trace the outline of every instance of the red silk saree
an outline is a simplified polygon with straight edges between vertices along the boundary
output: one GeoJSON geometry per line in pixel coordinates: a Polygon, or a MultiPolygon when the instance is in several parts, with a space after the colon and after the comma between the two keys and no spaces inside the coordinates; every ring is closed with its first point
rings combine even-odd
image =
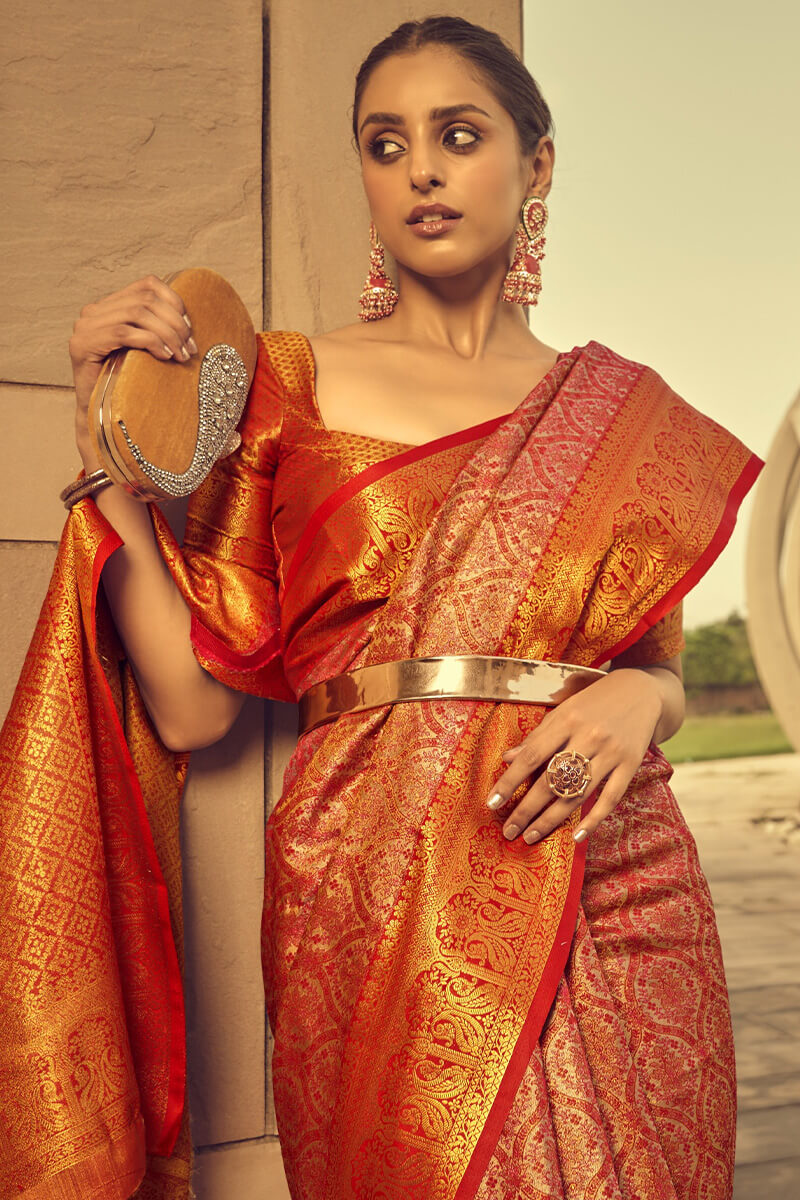
{"type": "MultiPolygon", "coordinates": [[[[263,954],[268,1005],[275,1038],[274,1084],[287,1177],[296,1200],[645,1197],[720,1200],[731,1193],[735,1086],[727,999],[711,904],[692,841],[668,787],[669,765],[652,747],[623,802],[586,845],[575,846],[571,823],[536,846],[505,842],[484,801],[503,766],[499,754],[542,720],[539,707],[449,700],[401,705],[350,715],[301,739],[267,830],[263,954]]],[[[182,553],[154,509],[162,551],[193,612],[194,648],[204,667],[233,687],[290,700],[314,683],[353,666],[427,654],[500,654],[584,663],[659,661],[681,648],[676,606],[720,551],[760,464],[736,439],[676,397],[656,374],[594,343],[566,354],[512,414],[420,447],[392,446],[325,429],[315,405],[311,348],[301,334],[264,335],[238,453],[220,463],[193,500],[182,553]]],[[[180,944],[174,842],[182,767],[159,749],[128,681],[115,691],[117,653],[101,650],[110,635],[94,602],[101,564],[116,542],[90,500],[68,522],[56,576],[5,733],[7,815],[17,844],[36,860],[65,854],[58,837],[22,826],[18,803],[25,790],[44,794],[54,771],[24,738],[50,694],[36,665],[58,658],[66,675],[76,662],[95,706],[81,710],[68,683],[61,729],[86,768],[100,963],[68,971],[61,961],[4,1026],[0,1065],[10,1095],[27,1097],[26,1121],[7,1099],[0,1102],[0,1158],[8,1194],[121,1196],[144,1173],[143,1195],[180,1195],[185,1187],[188,1137],[181,1119],[181,1011],[173,939],[180,944]],[[49,1098],[59,1090],[70,1100],[59,1132],[49,1126],[49,1098]],[[108,1044],[76,1035],[103,1015],[108,1044]],[[147,1008],[136,990],[143,958],[151,962],[147,1008]],[[74,1080],[99,1079],[90,1105],[74,1080]],[[56,997],[70,998],[65,1020],[56,997]]],[[[45,931],[49,948],[62,953],[77,919],[63,907],[45,931]]],[[[0,876],[19,891],[21,849],[0,876]]],[[[33,910],[27,897],[15,919],[22,940],[33,910]]]]}

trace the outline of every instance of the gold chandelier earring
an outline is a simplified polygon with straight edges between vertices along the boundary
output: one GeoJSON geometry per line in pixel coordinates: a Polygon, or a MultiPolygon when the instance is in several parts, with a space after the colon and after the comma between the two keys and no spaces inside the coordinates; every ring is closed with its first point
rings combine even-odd
{"type": "Polygon", "coordinates": [[[548,211],[544,198],[533,196],[526,199],[522,206],[513,260],[505,279],[502,294],[504,301],[535,307],[541,290],[541,261],[544,256],[545,237],[544,232],[548,217],[548,211]]]}
{"type": "Polygon", "coordinates": [[[385,251],[377,232],[374,222],[370,222],[370,236],[371,246],[369,271],[360,295],[360,319],[364,321],[380,319],[390,315],[398,301],[399,295],[391,279],[386,272],[384,262],[385,251]]]}

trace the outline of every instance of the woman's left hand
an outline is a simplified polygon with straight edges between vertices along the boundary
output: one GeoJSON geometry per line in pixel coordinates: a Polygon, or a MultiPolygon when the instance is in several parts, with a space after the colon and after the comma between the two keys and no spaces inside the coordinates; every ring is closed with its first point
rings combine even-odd
{"type": "Polygon", "coordinates": [[[679,657],[652,668],[624,668],[613,670],[551,710],[522,743],[503,752],[503,760],[510,765],[497,782],[487,803],[490,810],[502,808],[521,784],[560,751],[576,751],[590,761],[591,781],[578,799],[555,799],[544,770],[504,821],[503,834],[509,841],[521,834],[529,845],[540,840],[565,821],[605,779],[602,794],[581,822],[574,835],[576,841],[584,840],[619,803],[655,736],[671,736],[682,720],[683,697],[679,657]]]}

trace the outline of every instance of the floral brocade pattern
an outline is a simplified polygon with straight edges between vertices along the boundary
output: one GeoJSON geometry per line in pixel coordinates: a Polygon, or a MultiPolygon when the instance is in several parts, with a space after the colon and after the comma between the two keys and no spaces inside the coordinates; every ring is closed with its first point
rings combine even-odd
{"type": "Polygon", "coordinates": [[[661,756],[649,755],[638,784],[591,838],[577,927],[567,966],[540,1042],[529,1062],[475,1200],[626,1200],[630,1197],[656,1197],[660,1200],[716,1200],[730,1195],[731,1155],[735,1132],[735,1074],[724,978],[710,895],[698,865],[693,841],[668,786],[670,770],[661,756]]]}
{"type": "MultiPolygon", "coordinates": [[[[711,916],[703,885],[681,892],[677,908],[648,910],[649,938],[676,961],[672,984],[648,964],[647,939],[632,948],[629,974],[641,986],[603,988],[572,946],[583,861],[566,826],[537,848],[505,842],[483,803],[501,767],[498,748],[521,738],[542,717],[539,709],[453,701],[407,705],[347,717],[302,739],[267,831],[267,889],[263,934],[265,979],[275,1037],[274,1080],[287,1176],[295,1200],[367,1200],[377,1196],[430,1200],[512,1194],[519,1153],[499,1162],[505,1136],[522,1120],[538,1150],[545,1195],[548,1173],[575,1200],[598,1178],[597,1196],[634,1195],[629,1186],[672,1179],[675,1197],[724,1200],[732,1163],[733,1076],[730,1066],[714,1070],[702,1050],[712,1022],[724,1061],[730,1037],[718,946],[703,936],[711,916]],[[618,1048],[627,1045],[628,1094],[652,1105],[646,1121],[580,1044],[577,993],[608,1018],[618,1048]],[[539,1032],[566,969],[567,1036],[587,1087],[584,1097],[537,1062],[539,1032]],[[636,1006],[674,1028],[668,1005],[675,1005],[690,1051],[682,1126],[665,1109],[658,1064],[673,1054],[667,1039],[636,1023],[636,1006]],[[665,930],[683,906],[691,933],[689,967],[665,930]],[[697,964],[705,963],[701,993],[684,985],[697,964]],[[576,1153],[578,1137],[590,1131],[594,1150],[576,1153]],[[621,1103],[617,1130],[605,1133],[610,1110],[621,1103]],[[715,1133],[704,1133],[710,1104],[715,1107],[715,1133]]],[[[392,454],[349,477],[344,469],[324,497],[313,489],[297,517],[278,468],[273,507],[282,609],[290,618],[283,651],[287,677],[307,683],[356,665],[424,654],[485,652],[597,662],[644,636],[646,662],[668,657],[680,648],[676,619],[663,620],[681,599],[680,580],[718,549],[731,492],[752,467],[749,453],[729,435],[679,401],[654,374],[594,345],[565,357],[516,412],[460,451],[460,462],[442,487],[440,445],[392,454]],[[314,662],[293,622],[316,587],[343,639],[314,662]],[[382,497],[418,493],[405,504],[403,553],[387,539],[388,598],[380,598],[382,497]],[[684,440],[690,473],[677,478],[662,445],[679,461],[684,440]]],[[[299,496],[308,441],[325,437],[309,401],[309,356],[301,338],[267,340],[285,402],[281,456],[296,459],[290,494],[299,496]],[[289,431],[304,412],[312,432],[289,431]]],[[[638,775],[621,813],[667,796],[664,760],[659,754],[638,775]]],[[[656,853],[631,863],[628,883],[658,893],[673,876],[656,853]]],[[[589,940],[604,967],[617,935],[594,922],[589,940]]],[[[685,825],[675,816],[690,879],[701,879],[685,825]]],[[[594,886],[590,869],[583,901],[588,918],[594,886]]],[[[631,815],[624,834],[637,844],[637,820],[631,815]]],[[[619,919],[632,917],[621,899],[619,919]]]]}
{"type": "MultiPolygon", "coordinates": [[[[349,715],[302,738],[267,828],[262,958],[275,1047],[273,1083],[292,1200],[511,1200],[511,1196],[604,1197],[728,1200],[734,1095],[727,1002],[712,915],[693,845],[669,792],[664,757],[651,750],[624,801],[588,849],[570,837],[574,819],[535,848],[506,842],[484,801],[503,766],[498,755],[542,720],[540,707],[440,700],[349,715]]],[[[654,662],[678,649],[679,599],[719,551],[758,464],[734,438],[681,402],[654,373],[594,343],[563,356],[512,415],[425,446],[402,448],[325,430],[315,404],[310,343],[299,334],[263,334],[239,449],[217,465],[191,502],[182,553],[153,508],[158,544],[190,608],[195,653],[218,679],[252,693],[288,700],[317,680],[355,666],[426,654],[497,653],[590,663],[618,653],[654,662]]],[[[92,1193],[123,1200],[146,1172],[140,1194],[148,1200],[183,1200],[189,1185],[188,1113],[181,1114],[179,995],[180,912],[177,807],[184,770],[156,740],[129,675],[114,669],[116,649],[96,588],[111,532],[89,499],[71,515],[40,625],[4,735],[3,939],[17,993],[0,1030],[0,1167],[10,1196],[35,1186],[56,1200],[92,1193]]]]}

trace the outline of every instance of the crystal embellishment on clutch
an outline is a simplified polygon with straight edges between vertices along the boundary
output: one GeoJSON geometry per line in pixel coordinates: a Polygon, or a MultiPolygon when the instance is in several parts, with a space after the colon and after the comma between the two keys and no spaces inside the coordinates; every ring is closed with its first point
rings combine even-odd
{"type": "Polygon", "coordinates": [[[145,475],[165,492],[174,497],[181,497],[194,491],[208,474],[216,460],[237,447],[241,443],[235,431],[245,405],[249,389],[249,379],[243,359],[233,347],[223,342],[211,347],[203,357],[198,382],[198,433],[192,461],[185,472],[178,474],[160,468],[146,459],[139,446],[129,435],[122,419],[118,422],[132,455],[145,475]]]}

